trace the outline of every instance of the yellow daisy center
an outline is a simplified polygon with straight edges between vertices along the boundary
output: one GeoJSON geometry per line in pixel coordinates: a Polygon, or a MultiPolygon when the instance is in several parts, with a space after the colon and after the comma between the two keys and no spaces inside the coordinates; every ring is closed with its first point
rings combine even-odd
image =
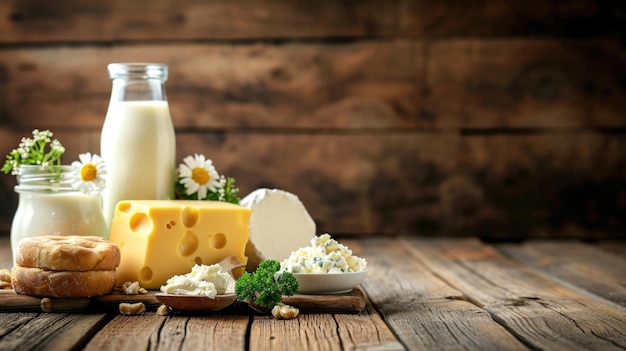
{"type": "Polygon", "coordinates": [[[205,185],[209,182],[211,178],[208,172],[205,168],[199,167],[197,167],[192,170],[192,174],[191,178],[197,183],[201,185],[205,185]]]}
{"type": "Polygon", "coordinates": [[[91,181],[97,178],[97,168],[95,165],[91,164],[86,164],[84,165],[83,165],[80,172],[82,180],[85,181],[91,181]]]}

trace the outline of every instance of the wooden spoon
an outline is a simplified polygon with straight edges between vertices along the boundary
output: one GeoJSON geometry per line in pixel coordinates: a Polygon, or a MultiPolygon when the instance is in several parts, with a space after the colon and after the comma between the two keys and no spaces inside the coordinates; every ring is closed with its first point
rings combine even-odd
{"type": "MultiPolygon", "coordinates": [[[[156,293],[155,296],[160,302],[175,310],[188,311],[217,311],[226,307],[227,307],[235,302],[237,298],[236,294],[233,293],[217,295],[213,298],[205,296],[193,295],[178,295],[172,294],[156,293]]],[[[228,256],[217,263],[222,267],[222,272],[228,272],[232,275],[232,270],[238,268],[244,267],[245,265],[238,256],[228,256]]]]}

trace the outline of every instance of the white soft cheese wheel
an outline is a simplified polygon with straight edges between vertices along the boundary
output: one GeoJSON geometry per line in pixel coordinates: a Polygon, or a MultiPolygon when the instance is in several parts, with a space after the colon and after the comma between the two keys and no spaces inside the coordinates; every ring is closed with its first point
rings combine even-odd
{"type": "Polygon", "coordinates": [[[240,201],[240,205],[251,209],[251,215],[249,223],[249,240],[246,247],[246,255],[248,259],[247,270],[252,271],[256,269],[261,261],[267,259],[274,259],[280,262],[290,256],[292,252],[302,247],[308,246],[316,231],[316,225],[303,204],[296,195],[282,190],[261,188],[254,191],[240,201]]]}

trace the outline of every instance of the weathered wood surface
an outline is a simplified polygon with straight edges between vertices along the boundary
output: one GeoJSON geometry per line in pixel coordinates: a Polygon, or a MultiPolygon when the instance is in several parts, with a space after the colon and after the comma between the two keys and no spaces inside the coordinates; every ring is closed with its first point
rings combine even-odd
{"type": "Polygon", "coordinates": [[[361,41],[342,45],[326,43],[248,44],[243,45],[209,44],[138,44],[134,46],[14,48],[0,50],[0,69],[3,73],[1,121],[16,132],[34,127],[54,129],[100,129],[107,109],[111,86],[106,69],[108,62],[152,60],[169,64],[170,75],[166,88],[175,127],[179,130],[274,128],[323,129],[376,129],[436,128],[433,133],[450,128],[557,128],[626,127],[626,119],[621,112],[624,106],[621,77],[626,77],[626,50],[618,39],[593,38],[584,40],[528,39],[483,41],[472,39],[436,41],[407,40],[389,41],[361,41]]]}
{"type": "MultiPolygon", "coordinates": [[[[0,350],[59,350],[74,349],[97,350],[192,350],[201,349],[256,350],[346,350],[361,349],[384,350],[516,350],[539,349],[562,350],[580,349],[591,350],[623,350],[626,346],[626,309],[606,299],[603,291],[585,291],[548,273],[543,273],[523,262],[506,257],[493,246],[470,239],[427,239],[408,237],[339,239],[358,255],[367,259],[369,272],[362,286],[368,297],[368,306],[363,312],[356,314],[304,314],[293,320],[276,320],[266,316],[249,314],[250,310],[200,314],[176,313],[162,317],[150,311],[140,316],[123,316],[118,314],[0,313],[0,350]]],[[[566,248],[564,254],[552,255],[552,267],[565,266],[574,262],[591,266],[607,264],[606,253],[590,244],[581,244],[589,250],[578,247],[566,248]],[[566,254],[575,250],[585,255],[566,254]]],[[[625,257],[615,255],[611,260],[618,270],[626,261],[625,257]]],[[[0,246],[0,255],[9,252],[8,246],[0,246]]],[[[541,247],[540,242],[534,240],[529,247],[541,247]]],[[[546,242],[546,251],[552,243],[546,242]]]]}
{"type": "Polygon", "coordinates": [[[625,251],[621,251],[621,257],[610,253],[604,252],[600,249],[579,242],[567,241],[532,241],[521,244],[505,244],[497,245],[497,248],[509,256],[529,266],[537,269],[565,282],[581,288],[594,294],[626,307],[626,268],[625,251]]]}
{"type": "Polygon", "coordinates": [[[411,238],[407,240],[420,259],[442,279],[462,292],[471,301],[491,314],[494,319],[527,345],[537,349],[563,350],[581,348],[611,350],[623,350],[626,346],[626,311],[603,303],[604,299],[599,299],[573,291],[526,266],[501,255],[494,248],[471,239],[459,240],[434,240],[411,238]]]}
{"type": "Polygon", "coordinates": [[[594,246],[606,251],[610,252],[623,258],[626,254],[626,242],[622,240],[603,240],[595,243],[594,242],[594,246]]]}
{"type": "Polygon", "coordinates": [[[578,1],[556,2],[538,0],[502,3],[497,1],[468,2],[425,0],[347,1],[324,0],[313,3],[284,0],[244,1],[207,1],[190,0],[171,2],[156,2],[145,0],[128,2],[120,1],[62,1],[13,0],[0,2],[0,43],[81,42],[105,42],[112,41],[196,39],[307,38],[382,36],[454,36],[551,35],[577,36],[624,32],[619,3],[578,1]]]}
{"type": "Polygon", "coordinates": [[[84,350],[146,350],[150,349],[177,350],[220,349],[229,350],[235,350],[244,349],[246,340],[246,328],[249,318],[245,316],[179,316],[163,317],[151,312],[140,316],[117,316],[110,322],[93,338],[88,343],[84,350]]]}
{"type": "Polygon", "coordinates": [[[60,314],[56,313],[44,314],[26,314],[22,313],[10,314],[0,313],[0,328],[5,329],[4,335],[0,335],[0,349],[5,350],[50,350],[59,351],[76,349],[85,344],[108,320],[108,316],[104,314],[60,314]]]}
{"type": "Polygon", "coordinates": [[[393,241],[382,239],[364,241],[362,247],[349,243],[355,254],[368,258],[368,276],[363,284],[371,301],[402,342],[411,350],[440,350],[453,349],[462,345],[464,350],[526,350],[526,347],[491,318],[488,313],[466,300],[461,292],[451,287],[419,261],[409,247],[404,247],[393,241]]]}
{"type": "Polygon", "coordinates": [[[272,350],[276,349],[289,350],[338,350],[365,349],[404,350],[405,348],[399,343],[386,325],[382,323],[375,311],[369,309],[367,313],[356,315],[347,315],[309,314],[300,316],[295,324],[264,316],[256,316],[251,326],[249,345],[251,350],[272,350]]]}
{"type": "MultiPolygon", "coordinates": [[[[469,235],[504,238],[545,237],[589,237],[600,238],[623,237],[625,225],[619,191],[612,191],[626,184],[619,176],[620,165],[626,163],[626,139],[619,135],[605,136],[593,133],[503,136],[496,135],[416,134],[397,133],[389,135],[367,134],[316,134],[232,133],[208,134],[183,134],[178,137],[178,163],[188,154],[202,153],[212,158],[220,173],[235,177],[243,197],[258,187],[274,187],[297,193],[315,220],[319,232],[354,234],[424,234],[469,235]]],[[[57,137],[66,141],[68,163],[75,159],[80,151],[98,152],[96,133],[81,136],[69,131],[57,133],[57,137]]],[[[0,202],[5,225],[10,223],[17,204],[13,177],[4,174],[1,178],[6,201],[0,202]]]]}

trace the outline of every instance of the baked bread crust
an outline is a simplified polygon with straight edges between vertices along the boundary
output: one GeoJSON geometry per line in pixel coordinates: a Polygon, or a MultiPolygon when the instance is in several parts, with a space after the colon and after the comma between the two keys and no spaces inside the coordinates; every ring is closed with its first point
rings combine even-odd
{"type": "Polygon", "coordinates": [[[90,297],[103,295],[109,293],[113,288],[115,281],[115,270],[83,271],[49,271],[38,268],[32,268],[13,266],[11,275],[13,288],[16,293],[27,295],[55,297],[90,297]]]}
{"type": "Polygon", "coordinates": [[[105,271],[114,270],[119,266],[121,254],[117,245],[103,238],[95,236],[37,236],[20,240],[16,248],[15,263],[21,267],[40,268],[45,270],[64,271],[105,271]]]}

